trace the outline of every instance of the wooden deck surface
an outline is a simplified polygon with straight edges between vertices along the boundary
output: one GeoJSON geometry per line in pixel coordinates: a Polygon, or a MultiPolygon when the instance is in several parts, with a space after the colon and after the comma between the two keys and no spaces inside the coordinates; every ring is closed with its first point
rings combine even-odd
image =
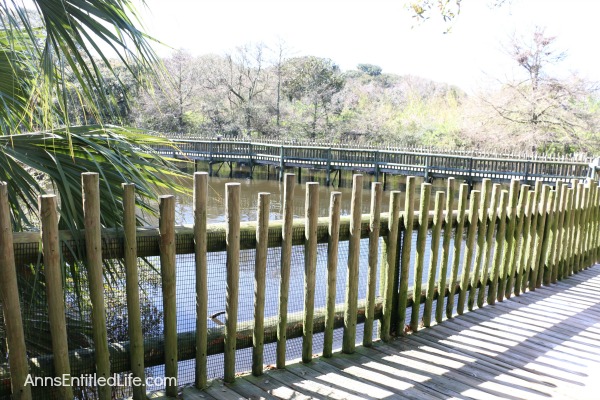
{"type": "Polygon", "coordinates": [[[388,343],[376,342],[372,348],[358,347],[354,355],[336,354],[331,359],[317,358],[310,364],[293,363],[284,370],[270,370],[260,377],[246,376],[237,379],[234,384],[226,385],[216,379],[205,392],[185,387],[182,398],[189,400],[212,399],[393,399],[439,399],[458,398],[491,399],[600,399],[600,265],[579,273],[562,282],[456,317],[443,323],[388,343]]]}

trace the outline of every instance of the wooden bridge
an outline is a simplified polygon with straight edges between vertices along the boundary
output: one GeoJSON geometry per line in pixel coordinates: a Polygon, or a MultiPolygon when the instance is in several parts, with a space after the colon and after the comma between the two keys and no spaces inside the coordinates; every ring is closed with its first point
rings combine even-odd
{"type": "MultiPolygon", "coordinates": [[[[152,398],[340,398],[595,398],[598,386],[597,371],[600,349],[600,271],[594,266],[600,258],[600,191],[596,181],[555,182],[554,189],[538,180],[532,188],[512,179],[509,191],[485,178],[480,192],[461,183],[455,208],[455,179],[449,178],[447,191],[436,192],[434,204],[430,204],[432,184],[422,183],[416,211],[416,178],[408,177],[403,207],[399,191],[390,192],[389,212],[381,212],[382,183],[372,183],[371,214],[361,215],[362,175],[354,175],[350,216],[340,216],[340,193],[332,192],[329,217],[318,218],[318,183],[306,184],[305,219],[292,219],[294,176],[288,173],[284,180],[283,221],[269,221],[269,193],[259,194],[257,223],[240,223],[240,183],[226,185],[226,224],[206,225],[207,173],[194,174],[194,226],[174,227],[175,197],[162,195],[159,202],[160,218],[159,228],[136,227],[134,186],[124,184],[124,228],[100,231],[99,174],[87,173],[82,175],[85,221],[84,241],[93,339],[91,349],[71,349],[65,315],[65,286],[61,274],[66,250],[79,242],[68,233],[58,231],[56,198],[51,195],[41,197],[41,233],[12,234],[6,185],[0,183],[0,289],[10,364],[0,366],[0,394],[11,393],[15,399],[49,398],[70,399],[93,395],[103,400],[119,397],[119,387],[30,387],[28,374],[41,378],[94,373],[103,379],[119,373],[131,373],[143,382],[148,367],[159,366],[166,379],[181,376],[180,361],[193,360],[195,376],[188,386],[168,381],[163,392],[152,393],[152,398]],[[17,274],[42,256],[53,354],[29,355],[30,333],[23,329],[17,274]],[[128,342],[109,342],[104,293],[109,276],[103,276],[103,259],[122,260],[126,277],[128,342]],[[145,337],[141,328],[139,257],[160,256],[158,281],[162,296],[162,330],[159,336],[145,337]],[[177,254],[193,253],[195,328],[189,332],[178,330],[177,254]],[[226,289],[224,326],[208,327],[208,253],[224,252],[226,289]],[[265,317],[266,276],[269,248],[278,248],[278,314],[265,317]],[[299,250],[302,256],[303,309],[290,314],[292,255],[299,250]],[[253,296],[240,296],[240,258],[244,251],[252,252],[253,296]],[[224,354],[219,379],[208,380],[207,356],[224,354]],[[301,364],[288,359],[292,339],[301,338],[301,364]],[[240,368],[238,349],[251,348],[250,372],[240,368]],[[326,248],[325,276],[317,276],[319,248],[326,248]],[[277,344],[273,364],[264,362],[267,343],[277,344]],[[253,320],[239,321],[238,310],[251,304],[253,320]],[[334,334],[341,329],[341,353],[334,353],[334,334]],[[342,303],[336,299],[338,281],[346,283],[342,303]],[[368,241],[367,257],[361,262],[362,241],[368,241]],[[347,259],[338,267],[339,255],[347,251],[347,259]],[[321,345],[314,341],[318,333],[323,333],[321,345]],[[24,244],[36,251],[25,253],[24,244]]],[[[136,400],[146,398],[145,387],[136,385],[125,392],[136,400]]]]}
{"type": "Polygon", "coordinates": [[[379,149],[371,148],[332,147],[235,141],[219,141],[174,139],[175,148],[162,148],[158,149],[162,154],[181,159],[204,161],[209,164],[209,175],[212,175],[213,165],[225,163],[238,163],[250,166],[250,174],[254,165],[264,165],[277,167],[281,180],[286,169],[295,168],[299,169],[298,174],[304,169],[324,170],[326,174],[326,185],[333,183],[341,170],[360,171],[374,175],[377,181],[382,175],[384,181],[386,174],[413,176],[421,176],[426,179],[454,177],[470,184],[488,178],[496,182],[508,182],[512,179],[519,179],[525,184],[539,180],[546,182],[553,182],[560,179],[595,177],[596,166],[589,162],[557,157],[534,156],[490,155],[427,153],[391,148],[379,149]]]}

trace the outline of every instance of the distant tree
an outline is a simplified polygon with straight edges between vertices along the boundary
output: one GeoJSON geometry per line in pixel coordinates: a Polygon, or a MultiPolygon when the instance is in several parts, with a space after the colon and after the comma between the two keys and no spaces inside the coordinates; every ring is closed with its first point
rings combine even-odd
{"type": "Polygon", "coordinates": [[[590,133],[597,129],[597,115],[595,108],[597,89],[591,84],[575,76],[563,79],[550,76],[548,71],[551,66],[563,60],[567,55],[555,47],[556,37],[545,34],[544,28],[536,27],[531,36],[527,38],[513,37],[507,48],[508,54],[520,68],[521,73],[512,80],[504,83],[500,91],[482,98],[484,104],[494,110],[499,120],[489,120],[492,130],[491,137],[519,146],[534,146],[545,151],[571,151],[576,148],[582,149],[589,146],[590,133]]]}
{"type": "Polygon", "coordinates": [[[284,64],[285,76],[283,83],[283,89],[290,102],[295,100],[308,103],[311,109],[311,120],[309,134],[311,138],[315,138],[317,134],[317,126],[320,119],[324,119],[326,128],[329,123],[329,112],[333,97],[337,93],[344,87],[344,79],[341,74],[338,66],[328,59],[311,56],[305,57],[292,58],[284,64]]]}
{"type": "Polygon", "coordinates": [[[381,75],[382,71],[382,68],[376,65],[370,64],[357,64],[357,69],[371,76],[377,76],[381,75]]]}
{"type": "MultiPolygon", "coordinates": [[[[417,1],[404,1],[404,5],[412,14],[413,18],[420,22],[428,20],[433,16],[440,16],[445,23],[450,23],[458,17],[461,11],[462,5],[462,0],[419,0],[417,1]]],[[[499,7],[506,3],[509,3],[513,0],[485,0],[492,7],[499,7]]]]}

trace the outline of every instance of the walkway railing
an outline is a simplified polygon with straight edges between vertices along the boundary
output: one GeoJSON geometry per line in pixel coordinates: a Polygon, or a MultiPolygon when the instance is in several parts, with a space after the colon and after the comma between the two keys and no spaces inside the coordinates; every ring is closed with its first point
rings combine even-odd
{"type": "Polygon", "coordinates": [[[595,177],[596,168],[586,161],[545,157],[500,157],[435,153],[427,153],[388,148],[379,149],[371,148],[348,148],[344,147],[285,145],[236,141],[218,141],[174,140],[175,148],[163,148],[157,149],[160,153],[178,158],[207,161],[211,172],[213,163],[230,162],[245,163],[251,165],[272,165],[279,168],[281,179],[286,168],[305,168],[326,170],[329,184],[331,171],[340,170],[363,171],[374,174],[378,178],[380,174],[420,175],[426,179],[453,177],[464,179],[469,183],[487,178],[497,181],[509,181],[514,178],[527,183],[537,180],[552,182],[558,179],[582,179],[588,177],[595,177]]]}
{"type": "MultiPolygon", "coordinates": [[[[408,177],[403,206],[400,191],[391,191],[389,212],[381,212],[382,183],[372,184],[370,215],[361,215],[362,175],[354,175],[350,216],[340,216],[340,193],[332,193],[328,217],[318,218],[318,183],[306,184],[305,219],[292,219],[294,176],[288,173],[284,181],[283,221],[269,221],[269,194],[259,194],[257,223],[240,223],[240,184],[227,183],[225,201],[226,224],[206,225],[207,173],[194,174],[194,225],[177,229],[174,222],[175,197],[162,195],[159,200],[160,218],[159,228],[135,228],[134,186],[125,184],[123,229],[101,230],[99,208],[99,175],[91,173],[82,175],[85,221],[84,239],[93,349],[70,349],[65,298],[70,298],[68,282],[60,278],[65,262],[72,264],[64,249],[78,243],[70,234],[58,231],[56,196],[41,196],[41,233],[12,234],[6,185],[0,183],[0,289],[9,354],[9,365],[0,366],[0,382],[11,382],[13,395],[21,400],[33,398],[27,375],[42,377],[96,373],[98,377],[109,378],[110,374],[130,371],[143,382],[148,367],[164,364],[164,377],[178,377],[179,361],[193,359],[195,368],[194,384],[202,389],[207,383],[207,356],[223,352],[222,368],[224,381],[233,382],[240,348],[252,348],[251,371],[258,376],[265,370],[265,343],[276,343],[275,366],[283,369],[292,338],[302,338],[301,355],[303,362],[310,362],[315,352],[331,357],[336,327],[342,329],[341,349],[351,354],[358,342],[370,347],[374,330],[385,341],[479,307],[553,283],[596,263],[600,255],[600,192],[596,181],[558,183],[554,189],[538,180],[533,188],[513,179],[508,192],[485,178],[481,189],[469,192],[467,183],[458,187],[458,204],[455,208],[455,180],[449,179],[447,192],[437,192],[431,205],[432,184],[421,184],[418,210],[414,210],[417,189],[415,177],[408,177]],[[24,244],[42,242],[44,282],[52,342],[52,355],[27,357],[28,332],[23,329],[23,313],[17,277],[39,254],[18,251],[24,244]],[[106,283],[109,277],[103,275],[103,261],[110,259],[122,260],[126,277],[127,342],[108,342],[106,283]],[[143,335],[140,299],[140,256],[156,263],[162,309],[162,335],[150,338],[143,335]],[[185,332],[178,330],[179,269],[177,254],[193,253],[195,331],[185,332]],[[225,316],[222,326],[210,328],[207,306],[210,283],[209,253],[225,251],[225,316]],[[300,245],[303,309],[289,314],[292,283],[290,273],[295,268],[300,245]],[[269,262],[277,264],[277,289],[266,287],[266,270],[269,262]],[[265,317],[265,297],[278,292],[277,314],[265,317]],[[255,283],[251,291],[240,285],[241,276],[249,267],[255,283]],[[253,311],[253,319],[244,323],[238,316],[241,310],[250,306],[253,311]],[[339,252],[347,240],[347,259],[339,263],[339,252]],[[344,281],[343,302],[338,303],[337,287],[344,281]],[[367,241],[366,262],[360,262],[365,249],[360,240],[367,241]],[[318,332],[325,332],[317,348],[314,339],[318,332]],[[281,248],[275,261],[269,248],[281,248]],[[249,264],[243,249],[253,249],[249,264]],[[326,261],[326,267],[319,267],[319,259],[326,261]],[[320,268],[325,276],[316,279],[320,268]]],[[[98,385],[97,398],[111,399],[111,387],[98,385]]],[[[176,396],[178,386],[169,380],[166,385],[167,395],[176,396]]],[[[61,387],[60,398],[73,398],[71,387],[61,387]]],[[[133,387],[134,399],[142,399],[144,386],[133,387]]]]}

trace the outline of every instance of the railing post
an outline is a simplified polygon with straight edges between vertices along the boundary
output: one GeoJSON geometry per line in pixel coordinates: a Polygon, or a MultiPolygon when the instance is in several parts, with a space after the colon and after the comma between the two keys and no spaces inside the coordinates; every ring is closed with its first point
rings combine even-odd
{"type": "MultiPolygon", "coordinates": [[[[433,224],[430,249],[431,254],[429,261],[427,283],[426,298],[423,315],[423,324],[426,328],[430,326],[435,286],[435,282],[438,258],[441,229],[444,222],[443,217],[445,193],[442,191],[437,191],[435,199],[435,203],[433,224]]],[[[445,293],[445,289],[438,288],[438,299],[443,298],[442,289],[445,293]]]]}
{"type": "Polygon", "coordinates": [[[253,179],[253,156],[254,158],[253,149],[253,144],[254,143],[250,142],[248,144],[249,163],[250,170],[250,174],[249,178],[252,179],[253,179]]]}
{"type": "Polygon", "coordinates": [[[122,184],[123,192],[123,219],[124,241],[124,262],[126,277],[126,287],[128,322],[128,327],[130,343],[130,360],[132,373],[134,377],[140,379],[141,385],[136,385],[132,388],[134,400],[146,400],[146,395],[144,361],[144,350],[139,293],[138,263],[137,254],[136,229],[135,190],[135,184],[126,184],[122,184]]]}
{"type": "Polygon", "coordinates": [[[378,150],[375,150],[374,155],[374,173],[375,181],[379,181],[380,170],[379,163],[379,158],[380,154],[378,150]]]}
{"type": "Polygon", "coordinates": [[[319,191],[319,184],[316,182],[307,182],[306,187],[305,214],[305,247],[304,251],[305,255],[304,268],[304,314],[303,321],[302,362],[307,363],[312,361],[313,354],[312,349],[315,294],[317,254],[317,242],[319,191]]]}
{"type": "Polygon", "coordinates": [[[323,343],[323,357],[328,358],[332,356],[333,337],[334,329],[334,320],[337,290],[337,275],[339,234],[340,224],[341,199],[342,195],[341,192],[332,192],[330,198],[329,217],[328,236],[327,259],[327,275],[326,300],[325,329],[323,343]]]}
{"type": "Polygon", "coordinates": [[[288,301],[292,248],[292,231],[294,214],[293,213],[293,205],[295,181],[295,175],[289,174],[285,174],[283,194],[283,217],[282,236],[281,257],[280,262],[281,266],[280,279],[279,304],[276,355],[276,367],[279,369],[285,368],[286,352],[288,301]]]}
{"type": "Polygon", "coordinates": [[[432,185],[429,183],[423,183],[421,186],[419,213],[418,223],[419,222],[416,247],[416,257],[414,266],[413,285],[413,302],[411,312],[410,327],[413,332],[418,331],[422,279],[428,229],[428,225],[431,189],[432,185]]]}
{"type": "Polygon", "coordinates": [[[399,276],[398,304],[397,309],[397,334],[402,333],[405,327],[406,319],[406,312],[408,301],[408,283],[412,246],[412,241],[414,214],[415,185],[416,178],[413,176],[409,176],[406,181],[405,204],[403,214],[403,219],[404,231],[402,235],[402,248],[399,276]]]}
{"type": "Polygon", "coordinates": [[[424,182],[428,182],[429,180],[429,174],[430,156],[428,155],[425,156],[424,176],[424,182]]]}
{"type": "Polygon", "coordinates": [[[213,144],[212,139],[209,143],[209,176],[212,177],[213,175],[213,144]]]}
{"type": "Polygon", "coordinates": [[[238,183],[227,183],[225,199],[226,225],[226,312],[224,347],[224,381],[231,384],[235,379],[235,360],[237,333],[238,298],[239,288],[239,268],[240,246],[240,191],[241,185],[238,183]]]}
{"type": "Polygon", "coordinates": [[[345,294],[344,327],[343,335],[342,350],[345,354],[350,354],[354,353],[355,347],[357,314],[358,290],[358,272],[360,253],[361,220],[362,212],[362,192],[363,176],[357,174],[353,176],[353,186],[351,202],[351,213],[350,232],[347,274],[347,284],[345,294]]]}
{"type": "Polygon", "coordinates": [[[207,274],[207,212],[208,178],[207,173],[203,172],[194,173],[194,190],[193,197],[195,256],[196,278],[196,341],[195,384],[197,388],[204,389],[207,385],[207,321],[208,313],[207,309],[208,297],[207,274]]]}
{"type": "Polygon", "coordinates": [[[469,210],[468,227],[465,249],[466,253],[463,260],[462,275],[459,283],[460,287],[460,291],[457,306],[457,312],[460,316],[464,311],[464,306],[467,299],[470,276],[473,261],[473,257],[475,253],[477,229],[479,217],[479,212],[481,197],[481,192],[474,189],[471,194],[469,210]]]}
{"type": "Polygon", "coordinates": [[[257,222],[256,237],[255,274],[254,318],[253,341],[252,364],[252,374],[259,377],[263,372],[264,327],[265,290],[266,280],[266,269],[268,249],[269,216],[270,212],[270,193],[258,193],[257,222]]]}
{"type": "Polygon", "coordinates": [[[469,160],[469,175],[468,180],[469,188],[472,189],[473,187],[473,164],[474,162],[473,157],[470,157],[469,160]]]}
{"type": "MultiPolygon", "coordinates": [[[[177,379],[178,371],[177,315],[176,302],[176,270],[175,215],[175,197],[171,195],[159,196],[159,206],[160,256],[164,320],[165,376],[171,378],[177,379]]],[[[177,397],[178,386],[169,380],[166,389],[166,396],[177,397]]]]}
{"type": "Polygon", "coordinates": [[[7,182],[0,182],[0,298],[4,315],[5,333],[8,347],[12,394],[14,400],[31,400],[32,396],[30,385],[26,385],[27,377],[29,372],[19,295],[14,254],[14,249],[11,218],[9,206],[7,182]]]}
{"type": "Polygon", "coordinates": [[[364,331],[363,338],[363,345],[369,348],[372,344],[373,328],[375,305],[376,283],[377,277],[378,257],[379,243],[380,221],[382,195],[382,184],[379,182],[373,182],[371,186],[371,210],[370,219],[368,264],[367,285],[364,331]]]}
{"type": "Polygon", "coordinates": [[[444,230],[442,248],[442,257],[440,269],[440,273],[438,279],[438,298],[436,304],[435,320],[438,324],[443,320],[444,302],[446,289],[447,273],[450,252],[449,250],[450,242],[452,238],[453,216],[453,209],[455,189],[455,182],[454,178],[448,178],[447,187],[445,211],[444,230]]]}
{"type": "Polygon", "coordinates": [[[393,306],[397,299],[397,294],[394,290],[394,285],[396,273],[398,265],[400,225],[400,200],[401,192],[397,191],[392,191],[390,197],[388,227],[388,235],[384,240],[382,251],[382,261],[381,263],[382,277],[380,285],[383,299],[383,317],[381,323],[381,332],[380,336],[383,341],[389,341],[392,327],[393,316],[396,311],[393,306]]]}
{"type": "MultiPolygon", "coordinates": [[[[104,297],[103,264],[101,251],[102,247],[99,189],[99,173],[82,173],[82,182],[86,255],[86,263],[88,274],[90,298],[92,305],[92,320],[93,338],[95,351],[96,371],[98,378],[109,379],[110,367],[104,297]]],[[[105,384],[98,386],[99,400],[111,400],[111,387],[105,384]]]]}

